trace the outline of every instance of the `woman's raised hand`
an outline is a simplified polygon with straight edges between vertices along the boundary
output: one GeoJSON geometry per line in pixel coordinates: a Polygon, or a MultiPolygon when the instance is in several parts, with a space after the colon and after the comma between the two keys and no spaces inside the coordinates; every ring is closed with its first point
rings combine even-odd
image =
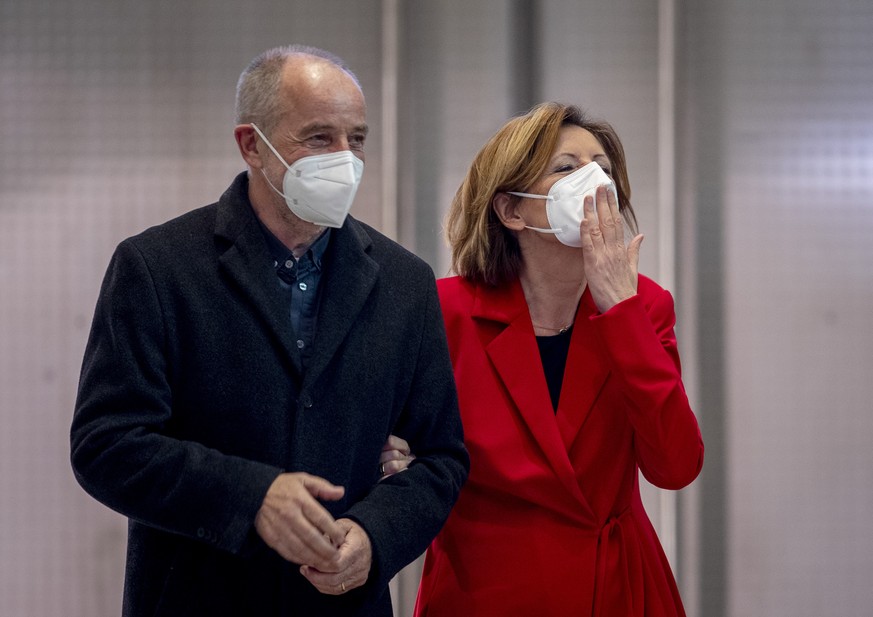
{"type": "Polygon", "coordinates": [[[639,254],[643,236],[639,234],[631,240],[629,245],[625,247],[623,219],[619,211],[615,194],[601,185],[596,191],[596,219],[595,215],[595,199],[589,196],[584,199],[584,218],[581,225],[581,234],[583,257],[587,282],[588,286],[598,310],[603,313],[622,301],[634,296],[637,291],[639,254]]]}

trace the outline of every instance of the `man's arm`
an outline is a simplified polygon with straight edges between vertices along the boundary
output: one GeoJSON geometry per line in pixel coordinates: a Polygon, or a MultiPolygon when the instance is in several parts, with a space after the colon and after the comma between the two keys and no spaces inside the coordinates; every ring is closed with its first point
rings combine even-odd
{"type": "Polygon", "coordinates": [[[431,276],[423,307],[420,312],[422,334],[415,357],[414,376],[406,404],[393,432],[407,441],[415,457],[404,473],[397,473],[377,484],[366,498],[351,506],[343,516],[359,524],[369,537],[372,547],[373,566],[370,574],[371,582],[378,588],[384,587],[397,572],[422,554],[441,528],[457,498],[469,471],[469,457],[463,442],[463,435],[453,375],[435,282],[431,276]]]}
{"type": "Polygon", "coordinates": [[[273,465],[223,453],[197,442],[173,437],[172,396],[167,355],[168,339],[167,323],[150,270],[134,242],[126,241],[118,247],[105,276],[85,353],[71,435],[71,460],[78,482],[97,500],[134,520],[233,552],[240,549],[251,532],[252,524],[268,490],[283,470],[273,465]]]}

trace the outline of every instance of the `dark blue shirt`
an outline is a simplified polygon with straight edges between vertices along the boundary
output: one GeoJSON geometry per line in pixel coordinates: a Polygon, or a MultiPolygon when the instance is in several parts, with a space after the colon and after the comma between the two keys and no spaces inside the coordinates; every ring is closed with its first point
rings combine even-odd
{"type": "Polygon", "coordinates": [[[288,299],[289,307],[289,317],[292,330],[295,334],[302,367],[305,368],[311,356],[315,333],[319,298],[318,293],[322,270],[322,260],[330,239],[330,229],[326,230],[310,247],[304,255],[296,260],[291,251],[262,224],[261,224],[277,274],[276,281],[288,299]]]}

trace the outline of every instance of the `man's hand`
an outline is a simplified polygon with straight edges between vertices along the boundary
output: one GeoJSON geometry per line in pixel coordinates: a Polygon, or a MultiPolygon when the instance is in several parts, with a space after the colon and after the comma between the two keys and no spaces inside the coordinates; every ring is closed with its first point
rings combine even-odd
{"type": "Polygon", "coordinates": [[[297,564],[308,564],[321,568],[332,568],[340,555],[340,547],[346,543],[348,530],[346,526],[339,524],[317,500],[338,500],[343,496],[345,488],[330,483],[322,478],[304,473],[284,473],[276,478],[268,490],[262,505],[255,518],[255,529],[268,546],[277,551],[284,559],[297,564]]]}
{"type": "Polygon", "coordinates": [[[368,578],[372,560],[372,547],[369,537],[362,527],[350,519],[340,519],[336,521],[345,531],[345,541],[339,548],[338,555],[332,564],[326,568],[320,568],[310,565],[301,566],[300,572],[306,578],[322,593],[332,595],[339,595],[365,584],[368,578]]]}

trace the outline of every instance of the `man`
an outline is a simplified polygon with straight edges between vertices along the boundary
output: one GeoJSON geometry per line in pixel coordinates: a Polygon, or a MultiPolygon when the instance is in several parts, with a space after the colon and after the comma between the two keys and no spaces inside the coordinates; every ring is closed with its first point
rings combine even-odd
{"type": "Polygon", "coordinates": [[[421,554],[441,527],[466,477],[468,465],[433,275],[427,265],[368,226],[346,215],[361,176],[367,130],[364,98],[357,81],[340,59],[319,49],[294,46],[265,51],[243,73],[238,84],[236,142],[249,171],[238,176],[220,200],[122,242],[114,253],[101,291],[84,360],[71,436],[73,468],[81,485],[97,499],[130,518],[124,615],[392,615],[387,583],[405,565],[421,554]],[[407,459],[381,464],[414,449],[416,460],[407,459]],[[386,477],[386,472],[409,465],[404,472],[386,477]]]}

